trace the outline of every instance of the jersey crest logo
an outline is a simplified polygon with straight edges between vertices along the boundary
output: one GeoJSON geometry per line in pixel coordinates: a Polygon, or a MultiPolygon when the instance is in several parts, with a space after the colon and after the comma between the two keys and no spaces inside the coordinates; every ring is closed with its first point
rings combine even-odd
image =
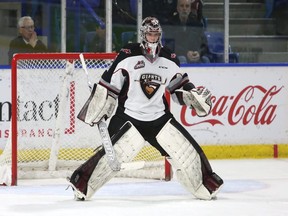
{"type": "Polygon", "coordinates": [[[156,93],[160,86],[162,82],[162,80],[161,76],[153,74],[142,74],[140,78],[140,84],[143,91],[147,98],[150,99],[156,93]]]}
{"type": "Polygon", "coordinates": [[[136,65],[135,64],[134,69],[138,69],[143,68],[145,67],[145,63],[142,59],[141,61],[138,61],[136,65]]]}
{"type": "Polygon", "coordinates": [[[176,54],[175,53],[171,53],[171,58],[176,58],[176,54]]]}
{"type": "Polygon", "coordinates": [[[125,49],[123,48],[119,51],[126,53],[127,54],[131,54],[131,50],[129,49],[125,49]]]}

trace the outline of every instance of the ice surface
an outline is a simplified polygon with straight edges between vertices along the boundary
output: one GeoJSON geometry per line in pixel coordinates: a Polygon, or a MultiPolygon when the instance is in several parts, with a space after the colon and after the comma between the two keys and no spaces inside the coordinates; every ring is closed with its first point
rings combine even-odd
{"type": "Polygon", "coordinates": [[[222,189],[219,193],[216,200],[208,201],[197,200],[191,195],[174,179],[169,182],[154,180],[132,179],[115,178],[105,185],[94,195],[92,200],[83,202],[73,200],[73,195],[71,187],[67,189],[68,183],[63,179],[43,180],[18,180],[18,186],[7,187],[5,186],[0,186],[0,216],[47,216],[65,216],[133,216],[189,216],[216,216],[288,216],[288,159],[270,159],[258,160],[210,160],[211,164],[215,172],[224,179],[224,185],[222,189]]]}

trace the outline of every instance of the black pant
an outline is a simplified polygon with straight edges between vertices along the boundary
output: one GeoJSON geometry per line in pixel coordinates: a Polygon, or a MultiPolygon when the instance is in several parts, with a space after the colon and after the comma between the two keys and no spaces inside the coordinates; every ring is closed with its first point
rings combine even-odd
{"type": "Polygon", "coordinates": [[[164,149],[160,146],[156,139],[156,137],[159,132],[163,127],[169,119],[173,118],[174,119],[173,115],[170,113],[165,114],[161,117],[153,121],[140,121],[133,118],[125,114],[121,111],[118,109],[115,114],[111,119],[109,124],[108,129],[110,136],[114,135],[125,123],[125,122],[130,121],[136,128],[146,141],[148,142],[158,150],[163,156],[167,156],[167,154],[164,149]]]}
{"type": "Polygon", "coordinates": [[[160,152],[162,156],[169,156],[166,152],[160,145],[156,139],[156,137],[160,131],[169,120],[170,118],[172,124],[185,136],[199,153],[203,152],[201,148],[198,144],[194,139],[182,125],[175,119],[173,115],[169,112],[165,114],[159,118],[153,121],[140,121],[133,118],[129,116],[124,113],[123,112],[121,108],[118,108],[115,115],[112,117],[109,124],[108,129],[110,136],[114,135],[127,121],[130,121],[136,128],[145,140],[151,144],[153,146],[160,152]]]}

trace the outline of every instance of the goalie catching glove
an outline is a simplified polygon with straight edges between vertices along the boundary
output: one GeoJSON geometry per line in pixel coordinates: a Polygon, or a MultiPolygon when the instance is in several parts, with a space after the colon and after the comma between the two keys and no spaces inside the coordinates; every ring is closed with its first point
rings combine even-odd
{"type": "Polygon", "coordinates": [[[190,107],[195,109],[196,113],[199,117],[203,117],[208,115],[210,112],[212,107],[211,96],[211,92],[206,88],[194,88],[189,91],[179,89],[175,90],[176,95],[177,93],[178,98],[181,97],[184,104],[190,107]]]}
{"type": "Polygon", "coordinates": [[[111,116],[115,108],[116,104],[116,96],[109,92],[107,88],[106,88],[101,85],[94,84],[92,91],[89,98],[88,99],[79,113],[77,117],[79,119],[88,124],[92,126],[95,124],[97,124],[104,118],[105,120],[111,116]]]}

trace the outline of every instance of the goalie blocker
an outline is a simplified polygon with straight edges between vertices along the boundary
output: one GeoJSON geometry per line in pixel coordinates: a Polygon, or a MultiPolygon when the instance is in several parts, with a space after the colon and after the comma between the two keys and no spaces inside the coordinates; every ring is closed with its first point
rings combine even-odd
{"type": "Polygon", "coordinates": [[[117,96],[115,95],[106,88],[99,84],[98,85],[95,83],[91,92],[90,96],[85,104],[78,114],[77,118],[88,124],[92,126],[99,123],[103,118],[107,119],[111,116],[115,108],[116,104],[116,100],[117,96]]]}

